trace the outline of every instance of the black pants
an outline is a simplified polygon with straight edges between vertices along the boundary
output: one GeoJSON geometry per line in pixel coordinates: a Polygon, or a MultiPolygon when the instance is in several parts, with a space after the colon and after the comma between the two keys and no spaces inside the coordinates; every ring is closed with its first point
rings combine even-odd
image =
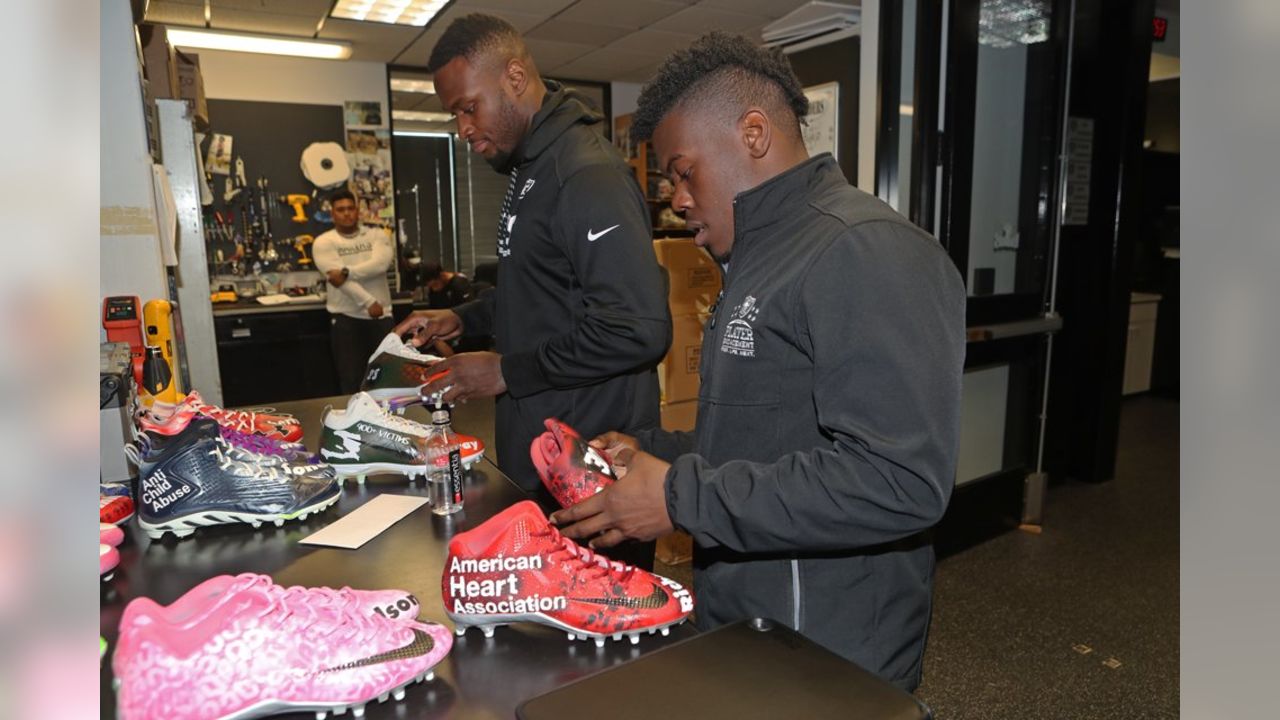
{"type": "Polygon", "coordinates": [[[369,357],[383,339],[394,327],[393,319],[388,315],[375,319],[357,319],[335,313],[331,318],[331,350],[340,392],[344,395],[351,395],[358,391],[363,379],[369,357]]]}

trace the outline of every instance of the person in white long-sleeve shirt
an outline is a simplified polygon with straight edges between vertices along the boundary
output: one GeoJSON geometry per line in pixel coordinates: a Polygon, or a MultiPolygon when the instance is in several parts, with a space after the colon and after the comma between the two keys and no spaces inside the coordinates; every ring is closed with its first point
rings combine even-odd
{"type": "Polygon", "coordinates": [[[368,357],[392,328],[391,299],[386,274],[394,258],[390,236],[382,229],[361,227],[356,199],[349,190],[340,190],[330,197],[331,212],[335,228],[317,237],[312,249],[315,268],[325,275],[329,286],[326,307],[331,316],[331,349],[341,392],[349,395],[358,391],[368,357]]]}

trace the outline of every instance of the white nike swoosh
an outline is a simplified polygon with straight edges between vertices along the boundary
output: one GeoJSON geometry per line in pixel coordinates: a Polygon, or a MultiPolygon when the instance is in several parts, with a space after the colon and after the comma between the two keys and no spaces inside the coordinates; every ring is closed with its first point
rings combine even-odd
{"type": "Polygon", "coordinates": [[[587,235],[588,242],[593,242],[602,236],[619,227],[619,223],[615,225],[599,232],[600,233],[593,233],[589,228],[587,235]]]}

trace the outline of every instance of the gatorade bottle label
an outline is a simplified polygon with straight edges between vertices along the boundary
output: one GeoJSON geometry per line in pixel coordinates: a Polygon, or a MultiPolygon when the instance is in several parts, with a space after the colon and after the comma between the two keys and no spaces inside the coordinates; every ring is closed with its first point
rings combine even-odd
{"type": "Polygon", "coordinates": [[[463,482],[463,469],[460,448],[455,445],[450,449],[449,456],[449,489],[454,504],[461,506],[463,502],[462,486],[463,482]]]}

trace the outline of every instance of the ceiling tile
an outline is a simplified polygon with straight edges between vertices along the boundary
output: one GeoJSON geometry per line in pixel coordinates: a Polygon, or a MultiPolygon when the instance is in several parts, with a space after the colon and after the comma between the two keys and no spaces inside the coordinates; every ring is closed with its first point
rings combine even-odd
{"type": "MultiPolygon", "coordinates": [[[[701,0],[699,6],[709,8],[732,10],[747,14],[757,15],[771,19],[777,19],[808,3],[811,0],[701,0]]],[[[839,3],[847,3],[854,7],[859,6],[861,2],[855,2],[848,0],[827,0],[839,3]]]]}
{"type": "Polygon", "coordinates": [[[390,63],[401,50],[403,46],[372,42],[352,42],[350,60],[362,62],[390,63]]]}
{"type": "Polygon", "coordinates": [[[576,43],[559,42],[526,38],[526,43],[539,70],[545,72],[550,69],[572,61],[597,49],[593,46],[576,43]]]}
{"type": "Polygon", "coordinates": [[[609,44],[607,49],[635,52],[645,52],[655,55],[665,56],[673,51],[686,48],[696,40],[696,35],[645,29],[635,32],[609,44]]]}
{"type": "Polygon", "coordinates": [[[614,80],[620,75],[635,68],[653,62],[653,56],[648,53],[639,53],[608,49],[607,48],[592,52],[564,65],[557,67],[551,74],[562,77],[588,80],[607,81],[614,80]]]}
{"type": "Polygon", "coordinates": [[[657,70],[661,63],[655,63],[618,74],[614,81],[619,82],[646,83],[656,74],[657,70]]]}
{"type": "Polygon", "coordinates": [[[539,15],[545,18],[556,13],[573,4],[577,0],[458,0],[454,5],[465,8],[464,14],[471,12],[483,12],[488,11],[492,14],[505,17],[504,11],[514,11],[525,14],[539,15]]]}
{"type": "Polygon", "coordinates": [[[459,3],[451,7],[440,20],[442,21],[442,27],[446,27],[452,20],[465,15],[477,12],[494,15],[504,19],[522,33],[529,31],[544,22],[550,15],[546,14],[527,12],[521,12],[483,7],[463,6],[459,3]]]}
{"type": "Polygon", "coordinates": [[[616,0],[580,0],[555,17],[552,22],[556,24],[565,21],[624,27],[635,29],[642,28],[683,9],[686,5],[668,0],[627,0],[623,3],[616,0]]]}
{"type": "MultiPolygon", "coordinates": [[[[394,60],[395,64],[408,66],[425,67],[431,52],[446,28],[456,19],[473,12],[489,12],[505,19],[522,33],[536,26],[544,20],[546,16],[505,10],[499,11],[486,7],[476,7],[459,0],[441,15],[433,19],[427,27],[426,33],[398,55],[394,60]]],[[[488,3],[495,0],[483,0],[488,3]]],[[[523,3],[517,2],[521,7],[523,3]]]]}
{"type": "Polygon", "coordinates": [[[382,45],[391,52],[392,57],[415,40],[422,32],[422,28],[418,27],[356,21],[330,17],[319,34],[319,39],[343,40],[358,43],[382,45]]]}
{"type": "Polygon", "coordinates": [[[204,27],[204,12],[203,3],[199,5],[173,2],[162,2],[154,0],[149,3],[145,17],[146,21],[156,23],[197,27],[204,27]]]}
{"type": "Polygon", "coordinates": [[[310,16],[278,14],[212,7],[210,24],[213,29],[306,37],[312,37],[322,15],[310,16]]]}
{"type": "Polygon", "coordinates": [[[221,10],[236,10],[287,15],[306,15],[312,17],[316,22],[328,13],[332,4],[332,0],[209,0],[214,14],[221,10]]]}
{"type": "Polygon", "coordinates": [[[626,28],[569,21],[556,17],[525,34],[526,41],[530,39],[577,43],[597,47],[602,47],[630,33],[630,30],[626,28]]]}
{"type": "Polygon", "coordinates": [[[431,51],[439,40],[444,31],[444,25],[438,23],[430,26],[428,30],[411,45],[399,53],[392,61],[395,65],[426,67],[431,51]]]}
{"type": "Polygon", "coordinates": [[[650,29],[684,33],[702,34],[713,29],[731,33],[741,33],[758,29],[771,20],[763,16],[748,14],[699,5],[695,5],[669,16],[651,25],[650,29]]]}

